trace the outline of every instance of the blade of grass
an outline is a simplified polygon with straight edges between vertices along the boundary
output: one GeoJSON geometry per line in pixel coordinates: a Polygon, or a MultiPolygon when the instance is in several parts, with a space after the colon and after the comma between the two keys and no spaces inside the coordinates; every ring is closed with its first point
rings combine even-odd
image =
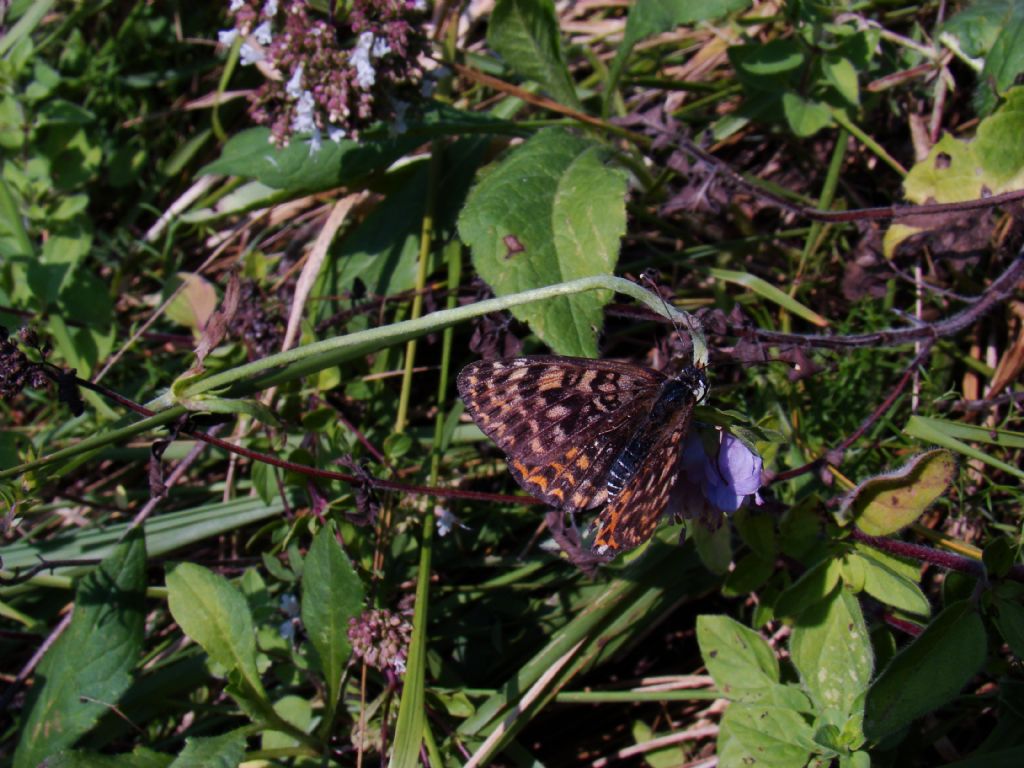
{"type": "Polygon", "coordinates": [[[829,321],[765,280],[749,273],[731,270],[712,268],[708,272],[714,278],[746,287],[755,293],[776,304],[793,314],[819,327],[826,327],[830,325],[829,321]]]}
{"type": "Polygon", "coordinates": [[[910,418],[904,430],[906,434],[941,446],[978,460],[992,467],[1024,480],[1024,470],[995,458],[958,438],[984,443],[1017,448],[1024,447],[1024,434],[954,423],[942,420],[914,415],[910,418]]]}

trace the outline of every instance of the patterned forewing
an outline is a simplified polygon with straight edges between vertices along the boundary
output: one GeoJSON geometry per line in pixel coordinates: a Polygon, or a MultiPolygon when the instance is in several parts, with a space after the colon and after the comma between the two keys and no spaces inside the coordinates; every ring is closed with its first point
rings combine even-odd
{"type": "Polygon", "coordinates": [[[650,369],[615,362],[552,356],[474,362],[462,370],[456,384],[474,422],[507,454],[512,474],[524,489],[554,506],[567,509],[586,509],[601,503],[605,497],[604,481],[608,468],[629,436],[630,426],[647,411],[665,376],[650,369]]]}
{"type": "Polygon", "coordinates": [[[593,547],[600,552],[616,552],[637,547],[652,535],[665,508],[678,474],[677,464],[684,438],[692,419],[692,404],[680,409],[667,424],[649,424],[650,428],[659,430],[648,454],[644,457],[639,470],[599,514],[592,524],[597,531],[593,547]]]}

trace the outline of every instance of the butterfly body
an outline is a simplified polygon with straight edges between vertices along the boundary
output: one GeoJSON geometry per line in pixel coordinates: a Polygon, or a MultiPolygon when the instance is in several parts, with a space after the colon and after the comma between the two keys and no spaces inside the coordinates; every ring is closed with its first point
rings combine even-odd
{"type": "Polygon", "coordinates": [[[537,356],[475,362],[461,371],[456,384],[473,420],[507,455],[511,474],[526,491],[559,509],[575,513],[607,503],[595,521],[595,548],[603,552],[634,548],[651,536],[676,478],[676,462],[696,404],[707,392],[705,373],[689,365],[673,378],[645,367],[613,361],[553,356],[537,356]]]}

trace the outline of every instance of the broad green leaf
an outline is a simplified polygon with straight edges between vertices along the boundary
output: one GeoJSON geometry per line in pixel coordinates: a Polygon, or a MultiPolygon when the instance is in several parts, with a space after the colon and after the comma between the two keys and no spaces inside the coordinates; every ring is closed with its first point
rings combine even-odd
{"type": "Polygon", "coordinates": [[[718,765],[722,768],[800,768],[806,764],[810,754],[815,748],[812,729],[800,714],[790,709],[775,707],[733,703],[726,711],[722,718],[718,740],[718,765]]]}
{"type": "Polygon", "coordinates": [[[791,79],[804,67],[806,60],[805,48],[794,39],[777,39],[764,44],[731,46],[728,51],[729,59],[736,71],[737,78],[746,88],[779,96],[789,88],[791,79]]]}
{"type": "Polygon", "coordinates": [[[733,560],[732,537],[732,525],[727,521],[712,531],[700,523],[694,523],[688,526],[688,536],[694,541],[695,547],[703,565],[712,573],[722,575],[727,574],[733,560]]]}
{"type": "Polygon", "coordinates": [[[333,188],[387,166],[423,141],[422,137],[403,136],[396,139],[360,142],[345,140],[338,142],[324,140],[319,151],[311,152],[307,141],[296,138],[285,148],[279,148],[270,142],[270,129],[259,127],[245,130],[233,136],[224,146],[218,159],[200,169],[200,175],[221,174],[254,179],[272,188],[303,192],[333,188]]]}
{"type": "MultiPolygon", "coordinates": [[[[473,188],[458,223],[463,240],[472,247],[474,265],[499,296],[588,276],[612,273],[617,259],[620,239],[625,231],[625,174],[606,165],[603,148],[560,129],[547,129],[512,151],[473,188]]],[[[555,298],[540,304],[519,305],[511,311],[559,354],[593,357],[597,354],[596,333],[603,323],[602,307],[613,298],[605,290],[555,298]]]]}
{"type": "Polygon", "coordinates": [[[465,112],[444,104],[427,103],[418,118],[409,118],[406,132],[394,138],[388,137],[387,129],[365,132],[358,142],[346,140],[335,142],[324,139],[320,151],[311,154],[308,142],[296,137],[286,148],[280,149],[271,144],[269,129],[254,128],[237,133],[224,145],[220,158],[200,169],[199,174],[224,174],[256,179],[270,187],[289,190],[294,193],[334,188],[382,170],[432,136],[443,136],[465,132],[482,133],[507,129],[500,120],[486,114],[465,112]]]}
{"type": "MultiPolygon", "coordinates": [[[[973,146],[978,163],[990,180],[1000,189],[1019,189],[1024,187],[1024,147],[1019,139],[1024,132],[1024,87],[1015,87],[1007,93],[1005,102],[996,113],[983,120],[979,125],[973,146]]],[[[1024,18],[1024,4],[1020,15],[1024,18]]]]}
{"type": "Polygon", "coordinates": [[[1002,30],[1020,8],[1019,0],[974,0],[941,25],[942,32],[952,35],[959,43],[961,49],[969,56],[980,57],[987,53],[992,47],[1002,30]]]}
{"type": "Polygon", "coordinates": [[[819,710],[835,710],[843,721],[856,713],[855,704],[867,688],[873,669],[873,653],[866,625],[857,599],[844,587],[833,591],[826,599],[811,606],[800,615],[794,626],[790,642],[791,658],[799,673],[805,689],[809,691],[819,710]]]}
{"type": "Polygon", "coordinates": [[[966,600],[950,605],[935,617],[922,633],[897,654],[870,687],[866,698],[864,732],[870,738],[876,741],[900,730],[916,718],[936,709],[952,699],[984,663],[987,649],[985,629],[974,605],[966,600]]]}
{"type": "Polygon", "coordinates": [[[737,531],[745,544],[764,560],[774,560],[778,553],[778,543],[775,533],[775,518],[748,507],[741,507],[733,516],[733,522],[737,531]]]}
{"type": "Polygon", "coordinates": [[[804,98],[792,92],[782,94],[783,113],[787,122],[797,137],[806,138],[831,125],[833,121],[831,109],[828,105],[822,102],[804,98]]]}
{"type": "Polygon", "coordinates": [[[301,616],[311,643],[316,651],[316,660],[327,684],[330,699],[328,705],[331,712],[338,701],[342,674],[351,651],[347,633],[349,619],[359,615],[363,602],[363,585],[346,555],[335,539],[333,526],[325,526],[316,535],[306,557],[302,585],[301,616]]]}
{"type": "Polygon", "coordinates": [[[1019,658],[1024,658],[1024,609],[1019,602],[998,597],[994,602],[994,621],[1003,638],[1015,655],[1019,658]]]}
{"type": "Polygon", "coordinates": [[[727,616],[706,616],[698,616],[696,627],[697,639],[704,662],[716,685],[731,700],[743,700],[758,696],[779,682],[779,666],[773,650],[759,634],[727,616]]]}
{"type": "Polygon", "coordinates": [[[822,600],[834,590],[842,576],[842,564],[834,557],[828,557],[805,571],[776,601],[775,614],[780,617],[796,617],[808,607],[822,600]]]}
{"type": "Polygon", "coordinates": [[[237,768],[244,757],[246,742],[246,729],[237,729],[221,735],[212,737],[197,737],[186,739],[185,747],[168,768],[237,768]]]}
{"type": "MultiPolygon", "coordinates": [[[[304,732],[309,732],[314,721],[312,705],[311,700],[295,695],[288,695],[274,701],[274,709],[281,718],[304,732]]],[[[293,749],[302,745],[295,736],[285,732],[267,729],[262,733],[261,746],[263,750],[282,749],[293,749]]]]}
{"type": "Polygon", "coordinates": [[[834,55],[828,55],[823,58],[821,65],[827,80],[839,93],[846,102],[852,107],[858,107],[860,103],[857,70],[848,58],[834,55]]]}
{"type": "Polygon", "coordinates": [[[143,641],[146,552],[142,530],[134,529],[98,567],[83,578],[77,588],[73,617],[67,629],[44,656],[37,670],[36,681],[25,707],[26,716],[20,729],[21,736],[13,761],[14,768],[34,768],[45,758],[74,743],[116,704],[131,682],[131,672],[138,660],[143,641]]]}
{"type": "MultiPolygon", "coordinates": [[[[643,754],[645,764],[651,768],[675,768],[686,763],[688,755],[681,745],[669,743],[668,746],[657,749],[645,750],[643,754]]],[[[633,739],[638,744],[643,744],[657,738],[666,737],[670,734],[656,734],[644,720],[634,720],[631,727],[633,739]]]]}
{"type": "Polygon", "coordinates": [[[7,259],[14,256],[30,256],[34,251],[32,243],[28,235],[23,218],[19,209],[19,203],[6,181],[0,178],[0,257],[7,259]]]}
{"type": "Polygon", "coordinates": [[[898,531],[913,522],[945,491],[955,478],[957,466],[951,454],[944,450],[934,450],[916,456],[896,471],[876,476],[861,483],[844,501],[843,512],[863,532],[873,536],[886,536],[898,531]]]}
{"type": "Polygon", "coordinates": [[[985,59],[985,63],[979,78],[980,86],[976,103],[981,113],[986,113],[996,106],[998,97],[1003,95],[1016,81],[1019,74],[1024,71],[1024,11],[1018,3],[1017,11],[1005,22],[985,59]]]}
{"type": "MultiPolygon", "coordinates": [[[[985,194],[999,194],[1024,188],[1024,153],[1017,139],[1024,128],[1024,88],[1013,88],[1006,92],[1005,103],[993,114],[980,121],[974,140],[960,140],[946,133],[933,148],[926,158],[912,167],[904,181],[904,193],[907,200],[916,203],[951,203],[980,198],[985,194]]],[[[893,223],[884,237],[883,248],[887,257],[892,257],[901,242],[914,234],[944,227],[963,218],[947,215],[938,215],[893,223]]]]}
{"type": "Polygon", "coordinates": [[[215,663],[240,676],[244,693],[265,700],[266,698],[256,665],[255,633],[250,612],[244,596],[226,579],[201,566],[190,563],[180,563],[167,572],[168,603],[171,614],[184,633],[200,645],[215,663]]]}
{"type": "Polygon", "coordinates": [[[488,21],[487,42],[519,74],[542,85],[556,100],[573,107],[580,107],[572,80],[562,54],[559,28],[552,0],[498,0],[488,21]]]}
{"type": "Polygon", "coordinates": [[[772,575],[775,569],[775,560],[764,558],[755,552],[750,552],[739,560],[732,571],[728,575],[722,589],[723,597],[736,597],[745,596],[761,588],[772,575]]]}
{"type": "Polygon", "coordinates": [[[856,558],[863,564],[864,574],[863,591],[883,603],[912,614],[927,616],[931,609],[929,601],[916,583],[893,570],[884,563],[872,557],[855,554],[851,554],[850,558],[856,558]]]}

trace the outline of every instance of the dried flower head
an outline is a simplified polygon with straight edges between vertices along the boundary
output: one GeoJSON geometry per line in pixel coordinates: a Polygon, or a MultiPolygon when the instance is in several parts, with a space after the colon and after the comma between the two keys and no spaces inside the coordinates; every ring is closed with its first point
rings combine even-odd
{"type": "MultiPolygon", "coordinates": [[[[49,381],[41,364],[32,362],[10,337],[6,328],[0,326],[0,399],[9,400],[19,394],[26,387],[37,389],[45,388],[49,381]]],[[[25,330],[18,335],[29,346],[38,346],[38,340],[33,331],[25,330]]]]}
{"type": "Polygon", "coordinates": [[[384,609],[370,609],[365,611],[357,618],[351,618],[349,622],[348,635],[354,654],[367,664],[381,671],[391,671],[397,674],[404,674],[409,644],[412,632],[412,625],[405,614],[384,609]]]}
{"type": "Polygon", "coordinates": [[[246,36],[239,53],[243,64],[263,62],[279,75],[277,79],[268,79],[251,99],[250,114],[255,123],[270,126],[273,143],[285,147],[294,134],[309,134],[311,151],[319,149],[324,134],[334,142],[346,137],[357,138],[360,131],[377,122],[398,123],[409,103],[418,97],[423,77],[418,57],[427,49],[421,23],[426,5],[415,0],[354,0],[346,18],[331,22],[313,16],[304,0],[288,0],[279,12],[276,0],[261,3],[257,0],[233,0],[230,8],[234,18],[234,29],[222,31],[217,38],[224,44],[234,43],[235,33],[246,36]]]}

